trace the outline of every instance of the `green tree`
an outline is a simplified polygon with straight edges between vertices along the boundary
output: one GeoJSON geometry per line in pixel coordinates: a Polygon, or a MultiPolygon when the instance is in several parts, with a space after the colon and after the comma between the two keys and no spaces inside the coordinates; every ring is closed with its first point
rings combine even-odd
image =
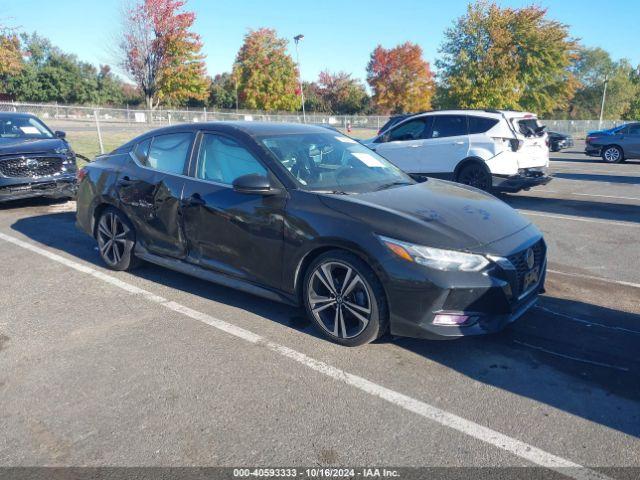
{"type": "Polygon", "coordinates": [[[303,82],[303,87],[305,102],[305,109],[310,112],[328,112],[330,107],[327,107],[322,96],[320,92],[320,88],[316,82],[303,82]]]}
{"type": "Polygon", "coordinates": [[[631,102],[627,110],[624,114],[624,118],[628,120],[640,120],[640,65],[638,65],[632,75],[632,81],[636,90],[635,98],[631,102]]]}
{"type": "Polygon", "coordinates": [[[111,73],[110,67],[102,66],[99,71],[92,65],[78,60],[74,55],[67,54],[52,45],[50,41],[34,33],[21,35],[21,47],[25,54],[26,59],[20,73],[5,77],[3,84],[7,86],[5,93],[19,101],[40,102],[55,102],[73,104],[104,104],[121,105],[125,99],[124,84],[111,73]]]}
{"type": "Polygon", "coordinates": [[[635,72],[628,60],[624,59],[615,62],[606,51],[600,48],[585,48],[581,50],[573,71],[580,85],[569,109],[569,117],[577,119],[588,119],[599,118],[605,79],[607,80],[606,100],[603,118],[608,119],[621,119],[628,113],[640,93],[640,87],[634,79],[635,72]]]}
{"type": "Polygon", "coordinates": [[[528,110],[543,114],[566,107],[573,96],[577,83],[570,68],[576,58],[577,42],[570,37],[567,25],[546,18],[546,10],[536,6],[521,8],[502,8],[494,3],[480,1],[468,5],[467,13],[454,22],[454,26],[445,32],[445,40],[440,49],[442,57],[437,61],[443,90],[439,99],[445,107],[480,108],[485,107],[528,110]]]}
{"type": "Polygon", "coordinates": [[[235,104],[236,100],[235,95],[235,83],[234,79],[230,73],[226,72],[217,75],[211,80],[209,90],[209,97],[208,104],[213,107],[221,109],[230,109],[235,108],[235,104]]]}
{"type": "Polygon", "coordinates": [[[430,109],[435,89],[435,83],[429,64],[422,57],[422,49],[418,45],[407,42],[391,49],[386,49],[379,45],[372,53],[367,68],[367,80],[373,92],[372,103],[379,112],[386,113],[414,112],[430,109]]]}
{"type": "Polygon", "coordinates": [[[238,81],[238,87],[240,103],[243,108],[271,111],[294,111],[301,108],[301,98],[297,95],[298,85],[298,71],[292,58],[287,52],[288,41],[278,37],[275,30],[266,28],[261,28],[257,30],[250,30],[244,38],[244,42],[237,55],[233,70],[233,75],[238,81]]]}
{"type": "Polygon", "coordinates": [[[341,114],[352,114],[361,112],[366,109],[369,101],[368,95],[364,86],[360,81],[351,78],[350,74],[343,72],[333,74],[327,71],[324,71],[319,74],[317,85],[317,93],[326,112],[341,114]]]}

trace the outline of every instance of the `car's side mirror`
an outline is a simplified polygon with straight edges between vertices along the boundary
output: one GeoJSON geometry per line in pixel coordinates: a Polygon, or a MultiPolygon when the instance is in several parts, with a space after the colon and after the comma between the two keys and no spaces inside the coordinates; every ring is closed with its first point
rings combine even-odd
{"type": "Polygon", "coordinates": [[[64,139],[66,138],[66,132],[62,131],[55,131],[54,133],[57,138],[64,139]]]}
{"type": "Polygon", "coordinates": [[[248,174],[239,177],[234,180],[232,184],[234,191],[245,194],[268,195],[274,195],[280,193],[279,189],[273,187],[268,177],[263,175],[255,174],[248,174]]]}
{"type": "Polygon", "coordinates": [[[388,132],[378,137],[374,143],[385,143],[389,141],[390,139],[390,135],[388,132]]]}

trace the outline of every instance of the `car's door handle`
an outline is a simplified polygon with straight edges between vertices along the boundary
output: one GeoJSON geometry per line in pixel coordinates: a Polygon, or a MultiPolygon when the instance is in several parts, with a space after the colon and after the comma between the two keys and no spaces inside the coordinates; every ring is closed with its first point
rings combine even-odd
{"type": "Polygon", "coordinates": [[[408,146],[411,148],[418,148],[422,145],[416,144],[412,144],[408,146]]]}
{"type": "Polygon", "coordinates": [[[123,178],[118,181],[117,185],[120,186],[124,187],[129,186],[135,183],[130,177],[126,176],[123,177],[123,178]]]}
{"type": "Polygon", "coordinates": [[[206,204],[205,200],[201,197],[199,193],[195,193],[185,200],[185,205],[190,206],[203,206],[206,204]]]}
{"type": "Polygon", "coordinates": [[[452,143],[455,145],[464,145],[465,142],[463,141],[457,141],[452,143]]]}

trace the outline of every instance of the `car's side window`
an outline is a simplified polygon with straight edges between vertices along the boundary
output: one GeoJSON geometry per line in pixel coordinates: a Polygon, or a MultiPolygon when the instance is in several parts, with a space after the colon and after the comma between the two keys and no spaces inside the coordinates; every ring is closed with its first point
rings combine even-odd
{"type": "Polygon", "coordinates": [[[195,174],[196,178],[231,185],[238,177],[249,174],[267,175],[267,171],[252,153],[235,141],[225,136],[213,134],[203,134],[198,156],[198,160],[195,174]]]}
{"type": "Polygon", "coordinates": [[[467,127],[467,120],[466,116],[460,115],[436,115],[434,118],[434,122],[431,135],[431,138],[437,138],[467,135],[468,130],[467,127]]]}
{"type": "Polygon", "coordinates": [[[427,122],[425,118],[418,118],[416,119],[410,120],[392,129],[387,135],[388,139],[385,141],[398,141],[415,140],[425,138],[425,134],[427,129],[427,122]]]}
{"type": "Polygon", "coordinates": [[[133,157],[142,165],[146,165],[150,146],[151,142],[151,138],[149,138],[137,144],[134,148],[132,152],[133,157]]]}
{"type": "Polygon", "coordinates": [[[498,123],[498,120],[494,118],[481,117],[475,116],[468,116],[468,134],[476,134],[485,133],[498,123]]]}
{"type": "MultiPolygon", "coordinates": [[[[148,148],[148,154],[145,160],[141,160],[141,157],[135,156],[141,164],[149,168],[173,174],[183,174],[186,161],[193,137],[193,133],[175,133],[173,134],[160,135],[152,138],[150,146],[148,148]]],[[[144,141],[137,146],[140,147],[140,154],[144,153],[144,141]]],[[[136,148],[136,153],[138,152],[138,148],[136,148]]]]}
{"type": "Polygon", "coordinates": [[[631,135],[640,135],[640,124],[636,124],[634,125],[630,125],[628,128],[628,134],[631,135]]]}

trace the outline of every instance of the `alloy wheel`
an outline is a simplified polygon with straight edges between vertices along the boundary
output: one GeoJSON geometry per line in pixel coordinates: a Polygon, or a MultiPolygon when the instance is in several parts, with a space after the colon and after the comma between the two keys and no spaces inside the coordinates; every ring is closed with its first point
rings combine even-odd
{"type": "Polygon", "coordinates": [[[488,186],[487,181],[487,177],[486,173],[483,169],[479,167],[474,166],[465,168],[460,177],[460,183],[461,183],[480,189],[486,189],[488,186]]]}
{"type": "Polygon", "coordinates": [[[102,257],[109,265],[113,266],[119,263],[125,253],[127,239],[130,229],[112,212],[108,212],[99,219],[97,237],[99,250],[102,257]]]}
{"type": "Polygon", "coordinates": [[[619,161],[620,157],[620,152],[618,148],[614,147],[609,147],[611,148],[606,149],[604,153],[604,158],[607,162],[611,162],[613,163],[619,161]]]}
{"type": "Polygon", "coordinates": [[[351,266],[341,262],[329,261],[317,266],[309,278],[307,293],[310,310],[316,321],[328,334],[334,337],[346,339],[356,337],[362,333],[370,322],[372,313],[372,294],[359,273],[351,266]]]}

